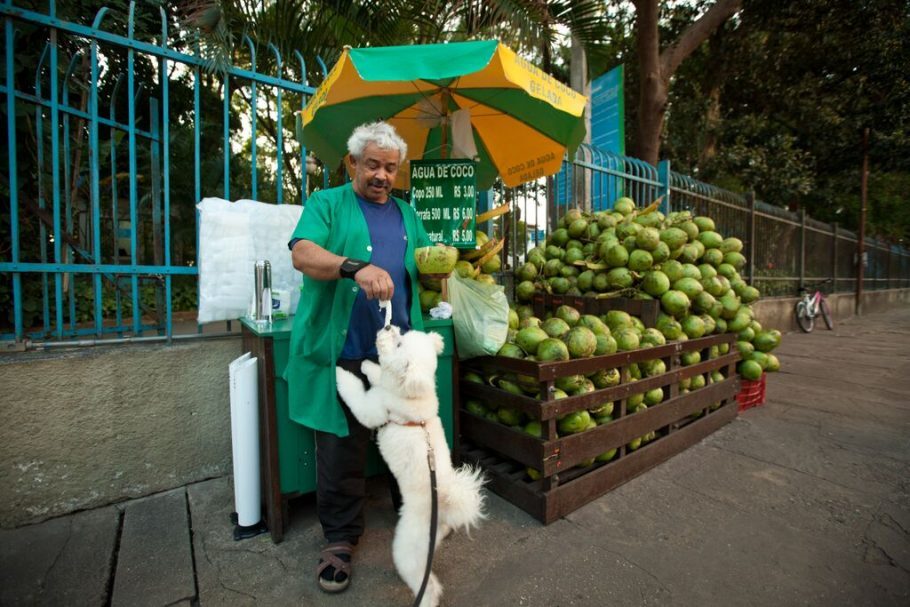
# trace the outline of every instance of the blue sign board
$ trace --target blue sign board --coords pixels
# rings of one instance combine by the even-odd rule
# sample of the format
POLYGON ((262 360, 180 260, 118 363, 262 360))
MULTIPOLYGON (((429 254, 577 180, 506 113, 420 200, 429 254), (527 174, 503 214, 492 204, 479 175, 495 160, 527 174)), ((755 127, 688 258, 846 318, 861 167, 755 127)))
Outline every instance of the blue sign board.
MULTIPOLYGON (((598 150, 620 155, 625 155, 624 110, 624 65, 620 65, 592 81, 591 88, 591 145, 598 150)), ((623 193, 621 178, 594 170, 582 172, 591 180, 591 205, 593 210, 609 209, 623 193)), ((573 205, 581 201, 574 199, 578 196, 573 191, 573 167, 571 163, 565 163, 562 170, 555 177, 556 205, 573 205)), ((612 157, 595 153, 595 157, 590 159, 591 163, 605 168, 622 171, 623 167, 621 161, 612 157)))
POLYGON ((609 152, 625 156, 624 121, 624 90, 623 86, 624 74, 623 64, 613 69, 592 81, 591 88, 591 142, 593 146, 609 152))
MULTIPOLYGON (((591 137, 592 145, 599 150, 625 156, 624 109, 624 65, 620 65, 592 81, 591 90, 591 137)), ((615 200, 623 195, 622 179, 610 175, 602 174, 593 178, 592 189, 592 207, 596 209, 611 209, 615 200)), ((604 168, 623 168, 621 167, 608 166, 604 168)), ((608 161, 607 164, 615 164, 608 161)))

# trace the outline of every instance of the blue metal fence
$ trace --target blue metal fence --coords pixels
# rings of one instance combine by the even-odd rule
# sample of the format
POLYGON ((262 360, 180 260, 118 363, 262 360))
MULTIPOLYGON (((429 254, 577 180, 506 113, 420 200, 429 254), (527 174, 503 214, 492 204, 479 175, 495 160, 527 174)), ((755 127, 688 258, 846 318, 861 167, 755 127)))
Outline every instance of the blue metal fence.
POLYGON ((110 334, 140 336, 149 331, 170 340, 174 332, 174 280, 184 277, 195 285, 196 259, 175 259, 174 232, 176 223, 192 221, 190 250, 198 251, 198 224, 195 205, 204 195, 303 203, 306 196, 306 152, 298 137, 285 138, 285 130, 300 128, 289 110, 302 109, 314 89, 307 84, 305 59, 296 51, 293 63, 286 66, 276 46, 242 38, 249 62, 209 71, 194 33, 184 30, 160 8, 130 1, 127 15, 103 7, 88 24, 59 18, 57 2, 50 0, 46 14, 15 6, 11 0, 3 0, 5 78, 0 82, 0 94, 5 96, 8 178, 9 212, 9 246, 0 261, 11 312, 3 340, 59 339, 110 334), (220 176, 210 175, 213 135, 203 130, 218 119, 211 99, 221 97, 220 176), (257 72, 257 50, 271 53, 274 74, 257 72), (249 171, 239 162, 231 149, 241 140, 249 147, 249 171), (139 20, 161 24, 156 32, 136 31, 139 20), (265 136, 258 122, 261 115, 275 125, 265 136), (263 191, 264 173, 274 185, 274 192, 263 191), (300 176, 291 200, 286 192, 294 178, 300 176), (27 72, 27 57, 36 59, 36 69, 27 72), (88 322, 76 312, 90 306, 88 322), (263 135, 270 141, 270 150, 261 150, 263 135), (36 54, 35 40, 40 40, 44 50, 36 54), (126 108, 126 121, 117 115, 126 108), (176 176, 184 187, 175 187, 176 176))
MULTIPOLYGON (((104 8, 84 24, 59 18, 55 0, 42 14, 0 0, 4 29, 4 77, 0 82, 6 114, 7 178, 0 186, 9 197, 8 247, 0 252, 0 299, 9 314, 0 335, 8 344, 36 340, 118 337, 124 339, 176 339, 174 301, 184 301, 174 284, 193 294, 198 273, 194 256, 184 257, 184 251, 198 251, 198 216, 194 205, 205 196, 261 199, 279 204, 306 201, 307 157, 293 113, 316 91, 306 83, 306 63, 298 51, 287 65, 277 47, 242 37, 240 49, 247 59, 210 72, 197 38, 159 8, 131 1, 126 15, 104 8), (257 70, 257 55, 268 60, 271 75, 257 70), (262 141, 260 123, 275 125, 262 141), (157 21, 154 33, 135 25, 157 21), (250 148, 236 155, 233 148, 242 144, 250 148)), ((583 144, 557 177, 497 191, 493 205, 508 201, 518 211, 498 220, 494 229, 510 237, 507 259, 516 268, 529 247, 538 244, 568 208, 609 209, 621 194, 643 205, 661 198, 663 211, 686 209, 715 218, 719 231, 747 242, 749 265, 745 274, 768 294, 792 294, 798 284, 834 277, 836 290, 853 290, 856 282, 855 234, 676 173, 665 160, 656 167, 583 144)), ((910 252, 870 240, 865 288, 910 287, 910 252)), ((316 58, 323 77, 327 72, 325 62, 316 58)), ((189 321, 190 335, 201 330, 189 321)))
POLYGON ((518 211, 508 215, 503 224, 495 228, 501 234, 507 234, 509 243, 506 256, 512 268, 521 264, 528 249, 541 243, 547 229, 552 230, 568 209, 577 207, 595 211, 611 209, 619 196, 626 196, 641 204, 649 204, 660 199, 662 211, 668 212, 670 207, 670 163, 664 160, 656 167, 638 159, 620 155, 581 143, 572 160, 564 159, 561 172, 552 177, 513 188, 503 190, 494 204, 508 202, 518 211))
MULTIPOLYGON (((519 212, 510 214, 506 224, 498 227, 498 231, 517 243, 508 247, 511 268, 520 267, 527 249, 543 242, 542 226, 552 229, 569 208, 577 207, 594 211, 612 208, 617 196, 627 196, 643 207, 663 196, 661 210, 665 212, 684 210, 711 217, 722 235, 739 237, 744 243, 748 265, 744 270, 744 277, 759 287, 765 295, 795 295, 798 286, 833 279, 832 291, 853 292, 856 287, 856 235, 844 229, 756 200, 752 194, 731 192, 670 170, 670 163, 664 160, 656 168, 639 160, 582 145, 571 162, 564 161, 562 171, 542 187, 538 184, 528 184, 503 193, 502 198, 510 201, 519 212)), ((863 285, 865 289, 910 288, 910 250, 870 239, 866 239, 867 262, 863 285)))
MULTIPOLYGON (((745 253, 748 263, 744 273, 748 281, 758 286, 765 295, 793 295, 801 285, 817 283, 830 279, 833 283, 827 289, 833 292, 852 292, 856 290, 857 272, 857 235, 836 225, 818 221, 803 213, 796 213, 755 199, 752 194, 738 194, 700 182, 689 177, 672 173, 671 188, 674 210, 690 209, 694 214, 712 216, 721 234, 740 238, 746 245, 745 253)), ((906 248, 888 244, 873 238, 866 238, 865 245, 867 256, 863 285, 866 290, 910 287, 910 252, 906 248)))
POLYGON ((655 167, 641 160, 609 152, 587 144, 581 144, 572 161, 565 160, 563 171, 553 179, 556 184, 566 182, 565 195, 561 196, 557 192, 552 221, 557 221, 568 207, 581 206, 595 211, 610 209, 618 197, 628 196, 640 204, 649 204, 662 197, 662 210, 669 211, 669 161, 662 161, 655 167))

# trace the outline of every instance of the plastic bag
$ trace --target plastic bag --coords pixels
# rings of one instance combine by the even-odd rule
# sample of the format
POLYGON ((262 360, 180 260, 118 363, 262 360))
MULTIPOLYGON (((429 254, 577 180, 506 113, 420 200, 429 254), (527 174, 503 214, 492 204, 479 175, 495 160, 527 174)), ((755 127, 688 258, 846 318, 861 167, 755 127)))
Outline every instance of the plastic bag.
POLYGON ((289 296, 285 314, 294 314, 299 300, 302 275, 293 266, 287 244, 302 214, 302 206, 289 204, 281 205, 244 200, 233 203, 219 198, 204 198, 197 206, 200 212, 199 243, 199 301, 198 320, 200 324, 216 321, 236 319, 248 315, 254 290, 253 267, 257 260, 269 260, 272 268, 272 292, 286 291, 289 296))
POLYGON ((452 316, 454 333, 459 359, 496 354, 507 339, 509 307, 502 285, 491 285, 460 277, 457 273, 453 273, 448 282, 449 299, 453 309, 452 316))

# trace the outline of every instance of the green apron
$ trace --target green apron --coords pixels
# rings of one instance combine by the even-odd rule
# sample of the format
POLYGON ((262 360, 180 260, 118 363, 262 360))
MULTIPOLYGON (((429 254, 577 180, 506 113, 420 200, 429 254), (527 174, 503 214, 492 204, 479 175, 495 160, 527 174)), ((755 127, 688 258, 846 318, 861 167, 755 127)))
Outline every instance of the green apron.
MULTIPOLYGON (((292 420, 308 427, 343 437, 349 434, 346 419, 337 401, 335 365, 346 339, 352 309, 359 287, 353 279, 316 280, 304 275, 300 299, 292 327, 288 364, 284 376, 289 386, 289 413, 292 420)), ((373 255, 368 226, 350 183, 342 186, 317 192, 309 198, 292 237, 308 240, 337 255, 369 261, 373 255)), ((411 328, 422 330, 423 324, 418 292, 418 274, 414 257, 414 248, 431 245, 419 217, 409 205, 400 199, 392 198, 401 211, 408 242, 404 261, 411 283, 411 328)))

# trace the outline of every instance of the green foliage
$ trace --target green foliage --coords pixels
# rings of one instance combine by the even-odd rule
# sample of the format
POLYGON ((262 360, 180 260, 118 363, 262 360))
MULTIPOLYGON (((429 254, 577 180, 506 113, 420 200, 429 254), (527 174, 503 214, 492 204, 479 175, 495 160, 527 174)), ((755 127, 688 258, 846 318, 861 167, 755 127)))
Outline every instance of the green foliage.
MULTIPOLYGON (((224 182, 223 113, 220 76, 202 72, 200 91, 200 115, 194 115, 193 71, 171 67, 169 86, 169 131, 171 262, 177 265, 191 265, 196 259, 195 126, 200 125, 200 187, 202 195, 222 195, 224 182)), ((63 251, 63 263, 130 263, 128 252, 116 251, 114 239, 113 189, 116 185, 119 222, 129 218, 130 179, 128 138, 124 131, 99 128, 99 173, 101 177, 100 261, 89 258, 94 249, 86 121, 70 117, 70 157, 59 157, 72 176, 67 182, 60 173, 61 222, 66 233, 57 236, 63 251), (72 213, 69 221, 64 211, 67 192, 71 200, 72 213), (116 165, 111 162, 111 145, 116 150, 116 165), (70 249, 71 245, 89 253, 89 257, 70 249)), ((32 262, 55 259, 50 224, 42 224, 34 210, 42 203, 49 214, 52 188, 49 112, 43 114, 43 141, 37 141, 36 106, 20 99, 16 106, 20 260, 32 262), (39 147, 44 149, 44 167, 38 165, 39 147)), ((163 253, 155 253, 152 220, 152 148, 147 138, 136 136, 136 207, 137 264, 163 265, 163 253)), ((104 69, 97 87, 104 117, 113 109, 119 122, 126 123, 128 114, 125 48, 103 45, 104 69), (124 76, 111 109, 110 101, 119 76, 124 76)), ((33 93, 36 87, 35 74, 47 40, 47 30, 24 22, 18 24, 14 77, 17 90, 33 93)), ((125 34, 129 2, 118 0, 111 2, 58 2, 59 18, 89 25, 102 4, 111 8, 104 21, 104 30, 125 34)), ((145 54, 135 54, 134 76, 138 93, 135 108, 137 130, 150 131, 153 123, 151 97, 160 97, 157 69, 145 54)), ((94 293, 89 279, 81 273, 68 285, 62 305, 67 324, 93 320, 94 293), (74 293, 75 314, 70 313, 69 292, 74 293)), ((251 197, 250 141, 238 142, 247 153, 229 154, 230 198, 251 197)), ((22 274, 23 323, 28 327, 43 323, 43 289, 40 275, 22 274)), ((275 153, 268 148, 269 119, 260 116, 260 153, 257 198, 267 201, 275 199, 275 174, 263 159, 275 153)), ((158 2, 136 3, 135 38, 157 44, 161 26, 158 2)), ((77 59, 70 81, 70 105, 86 107, 89 94, 89 65, 77 59)), ((243 137, 242 115, 248 112, 247 90, 235 91, 229 125, 233 140, 243 137)), ((6 275, 0 285, 0 327, 7 332, 13 325, 12 280, 6 275)), ((85 40, 62 33, 58 37, 60 80, 74 52, 86 50, 85 40)), ((294 110, 300 108, 300 96, 285 95, 286 153, 291 157, 297 146, 293 140, 294 110)), ((195 306, 195 277, 189 287, 175 278, 172 302, 174 310, 195 306)), ((10 259, 11 235, 9 212, 0 214, 0 253, 6 261, 10 259)), ((285 203, 299 200, 300 172, 285 168, 285 203)), ((116 306, 113 288, 105 280, 103 310, 108 321, 116 306)), ((184 34, 171 22, 170 46, 188 52, 184 34)), ((0 174, 0 197, 9 198, 9 174, 0 174)), ((7 104, 0 105, 1 137, 6 141, 7 104)), ((42 96, 48 95, 49 71, 46 60, 42 72, 42 96)), ((153 286, 143 286, 143 300, 154 308, 153 286)), ((46 3, 26 2, 16 4, 43 13, 46 3)), ((48 305, 54 318, 54 281, 52 276, 48 305)), ((8 166, 7 148, 0 148, 0 166, 8 166)), ((157 119, 160 126, 165 118, 159 102, 157 119)), ((158 149, 159 158, 164 153, 162 141, 158 149)), ((163 193, 157 203, 163 205, 163 193)))
MULTIPOLYGON (((674 170, 735 191, 755 190, 759 199, 775 205, 806 208, 812 217, 855 229, 858 221, 862 129, 870 128, 869 231, 896 241, 910 237, 910 130, 910 43, 910 21, 905 4, 882 0, 813 0, 795 3, 784 0, 750 0, 736 18, 729 21, 682 63, 672 79, 662 147, 674 170)), ((631 3, 584 0, 443 0, 337 1, 152 0, 136 3, 135 38, 156 44, 161 30, 159 7, 166 9, 172 48, 191 53, 197 34, 209 67, 202 73, 201 116, 193 115, 193 72, 172 70, 170 84, 171 241, 173 263, 188 264, 195 259, 194 125, 201 127, 201 188, 203 195, 222 195, 224 180, 221 68, 229 62, 247 66, 251 58, 243 36, 256 40, 257 71, 277 75, 278 67, 267 43, 275 44, 283 58, 282 77, 317 84, 324 78, 317 55, 331 68, 344 45, 371 46, 498 38, 562 80, 568 81, 571 33, 585 46, 591 78, 624 62, 627 150, 636 137, 639 76, 635 44, 635 11, 631 3), (294 51, 306 58, 306 74, 301 70, 294 51)), ((297 149, 294 111, 300 109, 301 97, 289 94, 283 98, 283 124, 275 124, 275 98, 261 86, 258 119, 260 149, 257 198, 275 201, 277 172, 264 158, 273 157, 279 128, 285 134, 284 202, 299 200, 301 189, 322 187, 322 171, 328 171, 333 185, 345 177, 336 167, 319 167, 319 174, 306 180, 297 149)), ((39 182, 47 195, 51 181, 49 165, 38 171, 34 105, 19 101, 17 105, 21 259, 32 262, 53 249, 28 205, 37 205, 39 182)), ((122 220, 129 189, 126 139, 123 132, 101 128, 102 262, 109 263, 114 253, 111 184, 116 182, 122 220), (116 167, 111 166, 109 150, 113 142, 119 155, 116 167)), ((230 199, 251 196, 250 142, 239 116, 250 113, 250 92, 232 79, 230 130, 239 153, 229 154, 230 199)), ((19 90, 31 93, 48 30, 18 21, 13 78, 19 90)), ((85 250, 92 250, 90 223, 88 154, 70 159, 74 230, 68 235, 85 250)), ((149 143, 141 139, 137 148, 138 264, 155 264, 150 227, 149 143)), ((102 5, 110 8, 103 29, 125 35, 128 0, 75 0, 57 3, 58 18, 89 26, 102 5)), ((674 41, 714 0, 661 3, 660 38, 674 41)), ((145 54, 135 54, 135 81, 146 86, 136 99, 136 127, 147 131, 152 124, 149 97, 157 91, 157 68, 145 54)), ((98 95, 106 102, 127 65, 125 50, 102 44, 106 64, 98 95)), ((42 288, 36 275, 23 280, 26 325, 40 321, 42 288)), ((86 277, 76 278, 76 323, 92 319, 93 291, 86 277)), ((70 103, 78 106, 88 97, 87 67, 78 63, 70 83, 70 103)), ((85 49, 85 39, 59 33, 60 78, 74 52, 85 49)), ((194 289, 175 279, 174 309, 195 306, 194 289)), ((12 323, 11 279, 0 281, 4 329, 12 323)), ((0 256, 10 259, 9 214, 0 214, 0 256)), ((85 124, 72 119, 70 148, 85 151, 85 124)), ((113 108, 122 122, 128 113, 124 81, 113 108)), ((509 242, 511 252, 525 250, 523 220, 509 242)), ((21 0, 15 6, 44 13, 46 1, 21 0)), ((110 284, 105 286, 104 313, 112 313, 110 284)), ((9 197, 8 179, 0 179, 0 198, 9 197)), ((5 129, 7 105, 1 104, 0 125, 5 129)), ((7 149, 0 149, 0 165, 7 166, 7 149)), ((47 95, 47 65, 41 79, 47 95)), ((49 142, 41 142, 47 159, 49 142)), ((89 261, 74 254, 70 261, 89 261)))
MULTIPOLYGON (((870 128, 869 231, 896 240, 910 238, 910 219, 902 209, 900 189, 910 174, 910 77, 905 66, 910 65, 910 17, 904 3, 875 0, 856 2, 849 0, 790 2, 783 0, 753 0, 745 5, 738 19, 729 23, 681 65, 672 86, 663 147, 675 170, 717 185, 734 185, 737 190, 755 189, 758 199, 781 206, 805 208, 813 218, 858 227, 862 130, 870 128)), ((667 9, 672 13, 689 8, 667 9)))
POLYGON ((796 137, 788 132, 778 132, 763 121, 754 116, 747 116, 740 119, 730 119, 724 127, 735 133, 725 146, 714 164, 723 169, 723 173, 736 176, 743 189, 758 191, 762 200, 770 200, 777 204, 794 203, 812 191, 815 184, 815 166, 812 154, 800 146, 796 137))

